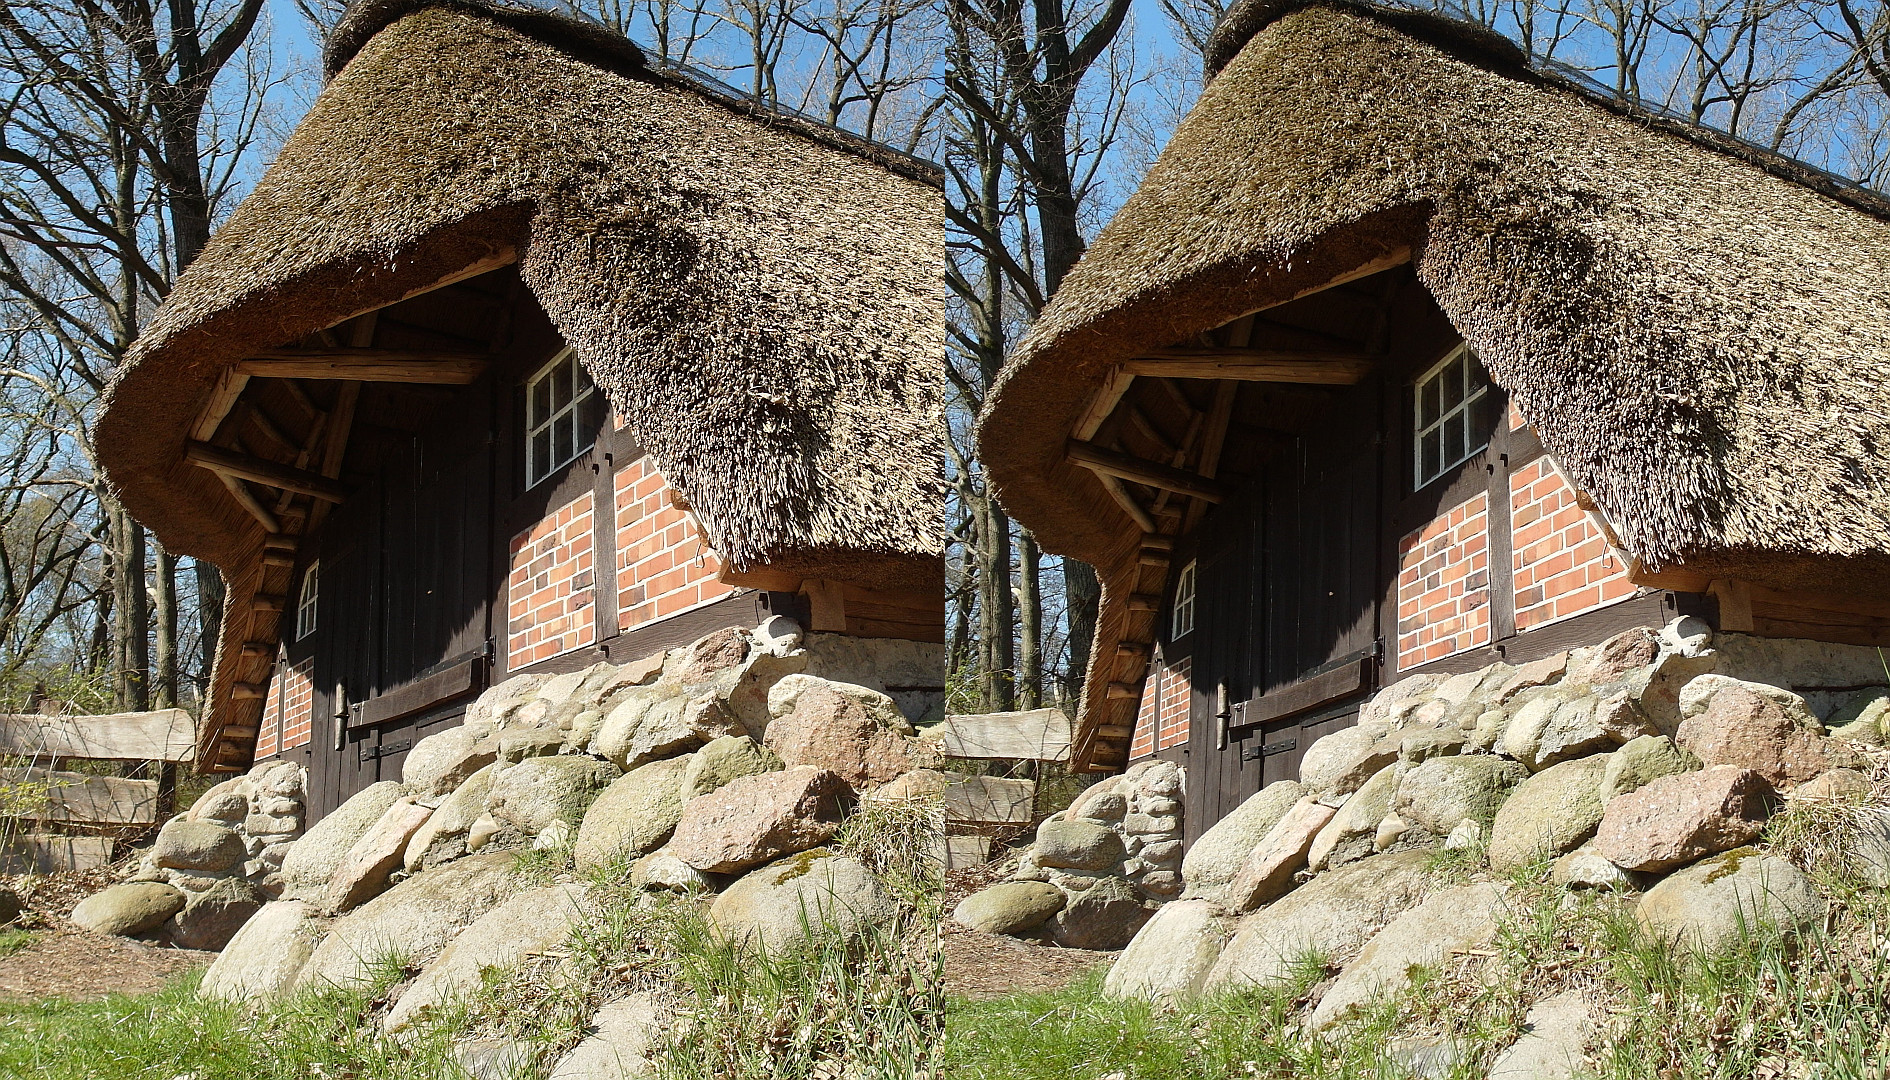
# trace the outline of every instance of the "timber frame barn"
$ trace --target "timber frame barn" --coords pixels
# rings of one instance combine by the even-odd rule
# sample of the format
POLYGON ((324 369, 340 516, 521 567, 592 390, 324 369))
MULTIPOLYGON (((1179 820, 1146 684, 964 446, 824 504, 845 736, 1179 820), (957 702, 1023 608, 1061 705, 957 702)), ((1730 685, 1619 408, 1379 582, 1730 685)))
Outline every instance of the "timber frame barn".
POLYGON ((718 630, 788 613, 816 632, 943 642, 941 178, 936 166, 803 119, 755 109, 711 81, 655 64, 628 41, 594 25, 530 8, 466 0, 373 0, 351 6, 326 47, 327 84, 277 160, 157 311, 110 390, 99 426, 100 459, 121 500, 171 551, 215 562, 228 585, 220 648, 199 728, 199 768, 228 773, 291 750, 307 756, 311 820, 400 767, 405 749, 434 726, 456 719, 484 686, 510 675, 627 662, 718 630))
POLYGON ((979 421, 980 451, 1005 506, 1047 549, 1097 566, 1104 595, 1072 756, 1077 769, 1111 771, 1156 754, 1187 763, 1190 840, 1266 783, 1296 776, 1301 752, 1320 735, 1351 724, 1373 691, 1410 675, 1520 663, 1691 613, 1727 631, 1868 645, 1890 642, 1890 240, 1890 200, 1799 163, 1603 95, 1576 80, 1532 67, 1512 44, 1486 29, 1395 5, 1348 0, 1244 0, 1231 8, 1209 42, 1209 84, 1148 175, 1060 289, 1007 366, 979 421))

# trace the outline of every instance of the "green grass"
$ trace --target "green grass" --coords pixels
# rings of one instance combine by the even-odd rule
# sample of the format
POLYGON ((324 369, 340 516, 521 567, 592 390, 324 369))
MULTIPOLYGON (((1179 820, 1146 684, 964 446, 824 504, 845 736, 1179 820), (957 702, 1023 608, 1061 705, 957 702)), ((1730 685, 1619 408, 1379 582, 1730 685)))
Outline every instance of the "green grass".
POLYGON ((33 931, 22 929, 0 929, 0 958, 4 958, 22 950, 34 943, 39 935, 33 931))

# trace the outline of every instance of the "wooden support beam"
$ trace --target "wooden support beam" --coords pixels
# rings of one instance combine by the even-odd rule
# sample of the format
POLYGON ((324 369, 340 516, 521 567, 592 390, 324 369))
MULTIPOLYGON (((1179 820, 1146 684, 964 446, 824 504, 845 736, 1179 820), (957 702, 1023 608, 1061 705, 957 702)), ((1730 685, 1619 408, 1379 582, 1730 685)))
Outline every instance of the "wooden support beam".
POLYGON ((221 737, 226 740, 239 740, 254 741, 260 729, 256 726, 236 725, 226 725, 221 732, 221 737))
POLYGON ((235 700, 254 700, 266 698, 268 688, 266 684, 238 682, 233 685, 232 695, 235 700))
POLYGON ((1320 385, 1355 385, 1371 372, 1376 360, 1359 353, 1311 353, 1245 349, 1213 350, 1162 350, 1124 362, 1122 369, 1132 375, 1192 379, 1228 379, 1240 381, 1320 385))
POLYGON ((345 501, 346 491, 341 485, 323 476, 201 442, 190 442, 185 448, 184 459, 192 464, 223 474, 337 503, 345 501))
POLYGON ((280 534, 274 534, 264 538, 264 551, 285 551, 291 554, 295 553, 299 546, 298 541, 296 537, 280 534))
POLYGON ((479 354, 439 352, 412 352, 382 349, 355 348, 331 350, 266 350, 235 364, 236 371, 246 376, 291 379, 336 380, 454 385, 467 385, 477 380, 487 367, 488 358, 479 354))
POLYGON ((279 519, 251 493, 242 481, 231 474, 219 472, 216 474, 240 505, 258 521, 267 533, 278 533, 281 527, 279 519))
POLYGON ((1138 700, 1141 695, 1141 687, 1139 683, 1119 682, 1110 682, 1105 696, 1110 700, 1138 700))
POLYGON ((1174 537, 1160 534, 1149 534, 1142 537, 1141 544, 1142 549, 1170 552, 1174 549, 1174 537))
POLYGON ((1158 611, 1160 607, 1161 597, 1154 594, 1131 594, 1126 602, 1129 611, 1153 612, 1158 611))
POLYGON ((273 643, 259 641, 247 641, 241 647, 241 655, 246 658, 253 658, 262 657, 273 658, 278 647, 273 643))
POLYGON ((1154 532, 1158 526, 1153 516, 1147 511, 1115 476, 1099 472, 1095 472, 1096 477, 1105 490, 1145 533, 1154 532))
POLYGON ((287 451, 295 451, 299 446, 286 435, 281 429, 254 401, 245 401, 240 404, 245 417, 268 439, 287 451))
POLYGON ((1128 641, 1119 641, 1116 647, 1116 654, 1118 658, 1147 658, 1151 653, 1152 649, 1150 645, 1144 643, 1128 641))
POLYGON ((1134 375, 1127 372, 1121 367, 1112 368, 1093 397, 1073 432, 1075 438, 1086 441, 1093 438, 1133 383, 1134 375))
POLYGON ((279 613, 283 610, 284 596, 257 594, 251 598, 250 607, 253 612, 270 613, 279 613))
POLYGON ((1132 727, 1116 725, 1103 725, 1096 729, 1097 738, 1103 740, 1117 741, 1130 739, 1134 733, 1132 727))
POLYGON ((294 566, 295 558, 294 553, 276 550, 265 550, 261 559, 263 565, 267 566, 288 568, 294 566))
POLYGON ((1222 487, 1211 480, 1192 473, 1110 450, 1072 438, 1066 445, 1066 457, 1072 462, 1092 471, 1215 503, 1220 502, 1226 497, 1222 487))
MULTIPOLYGON (((1238 383, 1233 380, 1221 380, 1216 387, 1214 400, 1209 409, 1197 471, 1203 476, 1211 479, 1216 477, 1238 390, 1238 383)), ((1205 513, 1205 507, 1198 502, 1190 505, 1188 516, 1182 526, 1183 531, 1191 530, 1205 513)))
POLYGON ((226 367, 220 374, 209 400, 199 415, 191 431, 191 438, 196 441, 208 441, 213 438, 224 420, 235 406, 248 382, 249 376, 226 367))

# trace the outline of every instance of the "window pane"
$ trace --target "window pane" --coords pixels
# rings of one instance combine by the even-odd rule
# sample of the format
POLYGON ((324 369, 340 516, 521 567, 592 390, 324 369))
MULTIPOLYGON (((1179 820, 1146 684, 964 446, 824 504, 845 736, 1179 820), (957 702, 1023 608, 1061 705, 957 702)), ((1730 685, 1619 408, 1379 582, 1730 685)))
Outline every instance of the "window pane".
POLYGON ((1451 361, 1441 373, 1438 381, 1442 384, 1443 400, 1443 409, 1448 410, 1463 402, 1463 365, 1462 356, 1451 361))
POLYGON ((1443 426, 1443 450, 1445 463, 1454 463, 1466 456, 1465 435, 1465 414, 1461 411, 1451 414, 1443 426))
POLYGON ((576 396, 581 396, 593 388, 593 381, 573 353, 570 362, 574 375, 576 396))
POLYGON ((547 429, 537 433, 533 438, 530 459, 530 482, 535 483, 542 479, 549 471, 551 456, 551 431, 547 429))
POLYGON ((545 378, 537 382, 532 388, 531 397, 530 426, 536 428, 543 425, 548 420, 551 410, 550 398, 551 392, 551 379, 545 378))
POLYGON ((553 451, 551 461, 561 465, 573 455, 572 415, 567 412, 557 417, 552 426, 553 434, 553 451))
POLYGON ((1423 436, 1420 460, 1420 483, 1435 477, 1442 469, 1441 459, 1440 432, 1435 430, 1423 436))
POLYGON ((1439 400, 1440 396, 1439 380, 1433 379, 1424 384, 1420 389, 1419 427, 1428 427, 1436 422, 1441 412, 1439 400))
POLYGON ((564 362, 552 371, 550 380, 553 385, 553 397, 552 401, 554 409, 561 409, 572 400, 572 365, 564 362))
POLYGON ((1473 395, 1488 385, 1488 377, 1480 362, 1474 355, 1470 354, 1468 358, 1466 373, 1467 393, 1473 395))

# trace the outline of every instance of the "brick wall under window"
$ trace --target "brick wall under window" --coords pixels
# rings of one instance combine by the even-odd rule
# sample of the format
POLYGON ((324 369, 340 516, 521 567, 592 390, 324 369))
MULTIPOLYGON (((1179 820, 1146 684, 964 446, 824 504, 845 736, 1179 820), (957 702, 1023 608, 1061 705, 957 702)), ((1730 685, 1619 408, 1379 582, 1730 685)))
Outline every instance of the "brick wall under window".
POLYGON ((1185 658, 1172 665, 1154 665, 1145 681, 1130 751, 1130 759, 1147 756, 1163 749, 1186 743, 1189 736, 1190 660, 1185 658))
POLYGON ((1516 626, 1520 632, 1632 597, 1636 589, 1628 579, 1628 561, 1612 548, 1597 521, 1577 504, 1575 492, 1546 455, 1510 474, 1516 626))
POLYGON ((595 643, 593 497, 589 492, 556 510, 531 529, 519 534, 512 540, 508 595, 507 670, 513 670, 595 643))
POLYGON ((617 471, 614 478, 618 628, 627 630, 730 594, 735 587, 717 580, 722 564, 705 543, 692 516, 672 502, 668 484, 646 456, 617 471))
POLYGON ((258 739, 256 756, 260 758, 302 746, 310 741, 312 734, 313 685, 312 680, 313 658, 309 657, 292 666, 279 666, 268 689, 258 739))
POLYGON ((1397 666, 1402 671, 1491 641, 1487 494, 1478 494, 1401 539, 1399 547, 1397 666))

